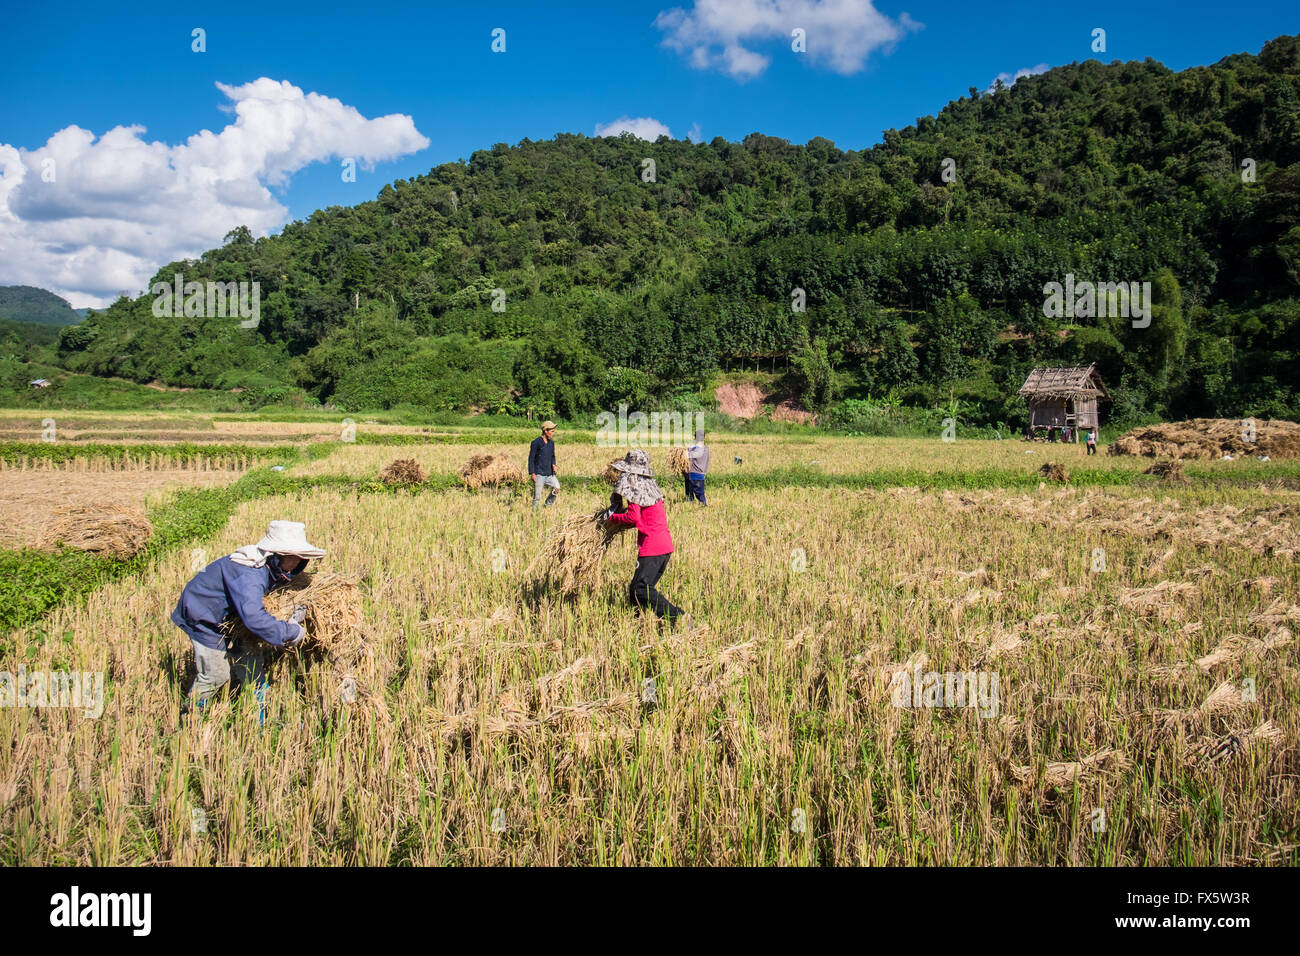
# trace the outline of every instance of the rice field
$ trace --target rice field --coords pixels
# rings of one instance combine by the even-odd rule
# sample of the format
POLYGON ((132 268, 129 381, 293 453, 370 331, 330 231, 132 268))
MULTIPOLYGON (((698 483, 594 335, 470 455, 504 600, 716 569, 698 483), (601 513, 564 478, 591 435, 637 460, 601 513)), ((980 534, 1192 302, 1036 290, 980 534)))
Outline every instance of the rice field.
MULTIPOLYGON (((1017 440, 944 442, 939 439, 896 438, 863 439, 830 437, 793 441, 777 436, 741 436, 719 433, 706 439, 711 452, 710 474, 716 477, 791 469, 834 475, 893 470, 916 470, 925 472, 1003 469, 1032 473, 1048 462, 1061 462, 1069 469, 1141 471, 1151 464, 1150 459, 1105 455, 1087 456, 1083 445, 1030 443, 1017 440)), ((489 435, 482 444, 444 444, 408 446, 398 449, 384 446, 340 443, 330 455, 294 467, 295 474, 312 476, 329 475, 372 476, 397 455, 414 458, 431 473, 458 471, 471 455, 501 455, 527 466, 528 444, 493 441, 489 435)), ((612 457, 622 457, 627 447, 599 447, 590 435, 576 437, 569 441, 562 434, 557 441, 557 468, 562 482, 566 476, 595 477, 612 457)), ((669 447, 651 447, 647 450, 656 472, 668 473, 669 447)), ((1220 463, 1239 472, 1266 469, 1268 464, 1251 460, 1220 463)), ((1219 462, 1204 462, 1204 467, 1215 468, 1219 462)))
MULTIPOLYGON (((335 668, 284 651, 273 663, 264 728, 248 695, 218 703, 199 721, 181 724, 178 705, 192 674, 189 641, 166 619, 196 560, 187 548, 163 554, 147 575, 119 580, 0 640, 0 669, 104 671, 108 693, 99 720, 68 709, 0 708, 0 861, 7 865, 462 865, 466 864, 741 865, 1294 865, 1300 862, 1297 739, 1300 493, 1283 487, 1192 483, 1163 487, 852 491, 794 486, 765 491, 711 490, 707 510, 668 496, 675 552, 660 588, 701 626, 679 633, 633 614, 625 592, 635 561, 634 535, 617 537, 594 584, 569 601, 527 590, 528 569, 567 518, 605 505, 599 492, 571 488, 554 507, 534 513, 523 494, 460 491, 365 494, 322 488, 244 502, 202 553, 206 560, 258 539, 274 517, 306 521, 309 538, 329 550, 318 571, 360 576, 370 684, 363 695, 344 694, 335 668), (980 674, 964 701, 942 685, 948 675, 980 674)), ((718 438, 712 456, 748 466, 818 457, 830 467, 1010 468, 1024 444, 718 438)), ((292 466, 294 473, 373 475, 398 456, 434 472, 455 472, 470 455, 504 450, 487 438, 481 446, 340 447, 330 456, 292 466)), ((597 475, 612 450, 562 444, 560 473, 597 475)), ((1088 467, 1132 467, 1134 462, 1097 456, 1088 467)), ((660 472, 667 451, 650 449, 660 472)))
POLYGON ((178 488, 216 487, 234 482, 242 472, 232 468, 139 467, 111 470, 100 463, 83 460, 68 467, 5 468, 0 462, 0 549, 17 549, 35 543, 51 517, 61 509, 81 505, 144 508, 159 501, 178 488))

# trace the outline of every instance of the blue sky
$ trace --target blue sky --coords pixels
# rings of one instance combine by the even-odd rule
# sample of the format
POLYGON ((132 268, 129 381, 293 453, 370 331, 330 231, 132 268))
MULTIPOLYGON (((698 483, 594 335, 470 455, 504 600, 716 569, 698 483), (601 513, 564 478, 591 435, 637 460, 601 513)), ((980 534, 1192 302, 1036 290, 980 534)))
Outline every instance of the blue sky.
POLYGON ((0 284, 27 282, 54 289, 80 305, 103 304, 119 287, 133 291, 172 255, 205 249, 241 215, 261 234, 323 206, 370 200, 382 186, 498 143, 584 133, 622 118, 653 119, 674 135, 736 140, 755 130, 802 143, 820 134, 845 149, 872 146, 886 128, 901 128, 997 76, 1096 57, 1103 61, 1154 58, 1175 69, 1210 63, 1300 28, 1293 3, 946 4, 908 0, 664 0, 654 3, 349 4, 338 12, 309 4, 133 5, 130 13, 97 4, 25 4, 9 8, 0 77, 0 179, 11 222, 0 230, 0 284), (276 122, 252 124, 183 157, 168 152, 205 130, 218 134, 235 124, 234 102, 268 97, 303 115, 278 143, 276 122), (375 165, 342 182, 340 158, 369 149, 375 165), (101 137, 118 127, 145 127, 111 153, 101 137), (90 135, 47 149, 52 136, 75 125, 90 135), (59 176, 38 189, 43 159, 58 156, 59 176), (789 27, 807 29, 807 54, 792 53, 789 27), (206 30, 206 52, 192 52, 192 28, 206 30), (493 53, 491 30, 506 30, 506 53, 493 53), (1095 27, 1106 29, 1106 52, 1091 50, 1095 27), (295 102, 311 93, 338 103, 295 102))

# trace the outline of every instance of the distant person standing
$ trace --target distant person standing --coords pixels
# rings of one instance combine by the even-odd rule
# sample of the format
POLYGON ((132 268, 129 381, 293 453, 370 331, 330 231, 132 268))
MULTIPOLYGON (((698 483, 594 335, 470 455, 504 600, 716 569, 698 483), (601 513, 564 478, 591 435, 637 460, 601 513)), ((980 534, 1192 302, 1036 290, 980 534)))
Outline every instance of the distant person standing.
POLYGON ((710 460, 710 451, 704 443, 705 430, 702 426, 696 429, 694 444, 687 448, 689 469, 685 476, 685 488, 687 500, 696 500, 702 505, 708 506, 705 495, 705 482, 710 460))
POLYGON ((534 486, 534 509, 541 504, 544 490, 549 487, 551 491, 545 502, 546 507, 553 504, 560 489, 560 484, 557 476, 554 437, 556 426, 553 421, 547 420, 542 425, 542 434, 532 441, 529 454, 528 471, 534 486))
POLYGON ((1097 453, 1097 430, 1096 426, 1091 426, 1087 432, 1086 437, 1086 455, 1093 455, 1097 453))

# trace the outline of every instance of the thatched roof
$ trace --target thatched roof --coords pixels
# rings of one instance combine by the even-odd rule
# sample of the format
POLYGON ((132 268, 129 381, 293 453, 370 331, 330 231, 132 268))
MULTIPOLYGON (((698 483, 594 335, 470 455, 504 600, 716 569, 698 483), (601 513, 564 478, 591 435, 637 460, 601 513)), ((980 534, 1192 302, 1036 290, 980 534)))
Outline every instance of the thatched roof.
POLYGON ((1088 366, 1064 367, 1041 367, 1033 369, 1018 392, 1020 396, 1031 399, 1072 399, 1094 397, 1109 398, 1109 394, 1092 364, 1088 366))

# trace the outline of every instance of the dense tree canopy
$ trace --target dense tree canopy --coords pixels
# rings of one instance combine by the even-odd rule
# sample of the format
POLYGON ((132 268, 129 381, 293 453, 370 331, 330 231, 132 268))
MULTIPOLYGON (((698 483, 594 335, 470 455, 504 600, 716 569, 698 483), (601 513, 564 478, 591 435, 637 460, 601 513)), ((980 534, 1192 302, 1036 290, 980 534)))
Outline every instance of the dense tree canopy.
POLYGON ((581 415, 635 393, 662 395, 744 362, 796 363, 794 384, 817 404, 891 390, 921 404, 964 395, 986 421, 1013 419, 1015 387, 1036 361, 1097 361, 1126 415, 1299 415, 1300 285, 1300 37, 1281 37, 1260 52, 1176 73, 1156 62, 1072 63, 989 94, 972 93, 862 152, 844 152, 819 136, 803 147, 754 132, 739 143, 558 135, 553 141, 501 144, 383 188, 375 200, 351 208, 331 207, 262 240, 238 230, 196 262, 171 263, 155 277, 260 282, 263 318, 254 331, 225 318, 154 318, 150 298, 120 302, 63 336, 61 358, 71 369, 193 386, 294 385, 345 408, 413 403, 434 407, 487 406, 516 396, 564 415, 581 415), (1152 322, 1141 328, 1125 317, 1045 317, 1044 286, 1068 276, 1093 282, 1152 283, 1152 322), (643 158, 655 159, 654 182, 642 180, 643 158))

